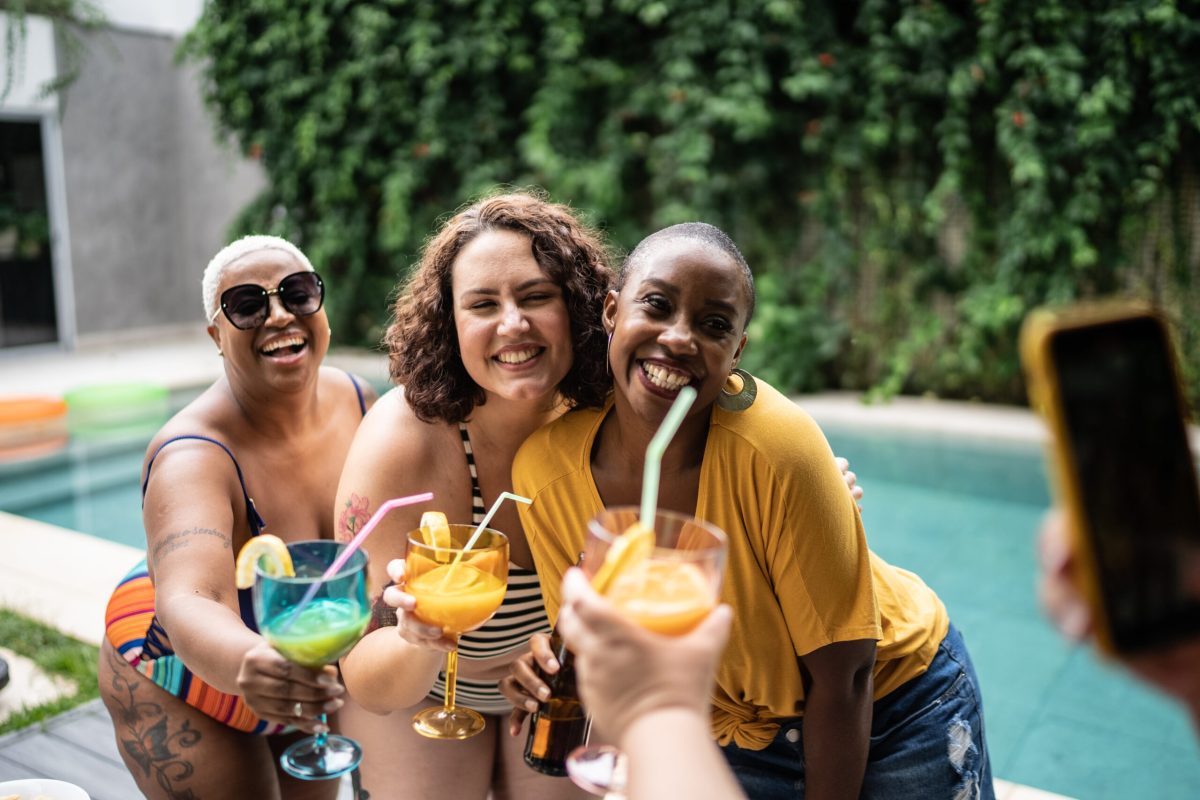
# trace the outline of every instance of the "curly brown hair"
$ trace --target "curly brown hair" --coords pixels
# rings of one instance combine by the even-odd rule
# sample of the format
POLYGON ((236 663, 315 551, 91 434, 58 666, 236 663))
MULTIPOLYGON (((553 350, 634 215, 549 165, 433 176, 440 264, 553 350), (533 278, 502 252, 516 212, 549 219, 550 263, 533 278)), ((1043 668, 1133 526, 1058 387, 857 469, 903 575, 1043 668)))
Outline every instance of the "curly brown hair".
POLYGON ((606 366, 607 339, 601 321, 602 303, 613 279, 609 252, 599 236, 567 206, 547 201, 539 192, 521 191, 485 197, 455 214, 426 243, 419 262, 394 303, 394 319, 382 340, 389 354, 391 379, 405 388, 406 399, 416 415, 425 422, 440 420, 450 423, 465 421, 475 407, 487 401, 484 390, 470 378, 459 353, 451 286, 454 261, 470 241, 488 230, 508 230, 529 236, 536 262, 562 289, 570 323, 574 363, 557 388, 569 407, 599 407, 611 386, 606 366))

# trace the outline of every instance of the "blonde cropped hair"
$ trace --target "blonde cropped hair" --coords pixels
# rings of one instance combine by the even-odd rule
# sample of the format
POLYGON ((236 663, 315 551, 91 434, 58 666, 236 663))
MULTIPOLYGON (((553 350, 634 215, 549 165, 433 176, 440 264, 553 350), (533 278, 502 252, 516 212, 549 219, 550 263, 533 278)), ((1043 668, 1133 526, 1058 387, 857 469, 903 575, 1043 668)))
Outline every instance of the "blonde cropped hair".
POLYGON ((202 279, 202 293, 206 319, 209 323, 213 322, 220 311, 217 292, 221 277, 226 267, 244 256, 257 251, 271 249, 281 250, 292 256, 300 265, 303 271, 315 271, 308 258, 294 244, 280 237, 267 235, 249 235, 232 242, 219 251, 208 263, 202 279))

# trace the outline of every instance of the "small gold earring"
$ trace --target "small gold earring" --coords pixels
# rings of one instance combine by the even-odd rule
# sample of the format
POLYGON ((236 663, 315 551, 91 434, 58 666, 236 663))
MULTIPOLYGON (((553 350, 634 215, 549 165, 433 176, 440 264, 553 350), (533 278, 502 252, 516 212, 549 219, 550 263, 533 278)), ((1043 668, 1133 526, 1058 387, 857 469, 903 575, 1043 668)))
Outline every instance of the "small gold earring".
POLYGON ((217 351, 218 355, 218 356, 223 357, 223 352, 219 347, 217 351))

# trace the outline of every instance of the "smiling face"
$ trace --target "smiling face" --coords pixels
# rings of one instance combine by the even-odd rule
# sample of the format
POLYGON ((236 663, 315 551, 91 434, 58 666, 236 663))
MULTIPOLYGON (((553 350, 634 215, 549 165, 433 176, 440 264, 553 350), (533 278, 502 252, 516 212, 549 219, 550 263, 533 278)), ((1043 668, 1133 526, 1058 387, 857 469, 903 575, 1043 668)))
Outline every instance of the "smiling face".
MULTIPOLYGON (((283 391, 294 391, 315 378, 329 345, 329 324, 324 308, 308 316, 296 316, 284 307, 278 295, 271 295, 270 314, 262 326, 248 330, 239 330, 220 312, 207 330, 223 353, 227 374, 231 380, 264 381, 272 388, 283 391)), ((263 249, 248 253, 226 267, 216 288, 218 297, 228 289, 241 284, 254 284, 273 291, 286 276, 304 269, 289 253, 275 249, 263 249)))
POLYGON ((745 327, 750 309, 743 269, 727 254, 690 238, 664 240, 641 258, 626 277, 621 292, 611 292, 605 301, 604 323, 612 335, 609 358, 617 393, 641 418, 660 421, 682 387, 689 384, 699 392, 691 414, 705 412, 715 400, 746 343, 745 327))
POLYGON ((488 395, 507 399, 553 401, 559 384, 572 366, 572 347, 569 321, 562 288, 543 271, 534 257, 530 237, 511 231, 501 229, 484 231, 463 248, 453 265, 451 286, 460 357, 468 374, 488 395))

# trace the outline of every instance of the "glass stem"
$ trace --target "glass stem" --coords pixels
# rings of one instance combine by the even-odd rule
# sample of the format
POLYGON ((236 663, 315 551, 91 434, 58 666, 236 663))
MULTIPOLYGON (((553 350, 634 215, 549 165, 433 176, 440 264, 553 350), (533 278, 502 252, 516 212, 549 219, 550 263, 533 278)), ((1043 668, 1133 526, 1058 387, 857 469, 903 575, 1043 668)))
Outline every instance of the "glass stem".
POLYGON ((458 656, 457 647, 447 654, 445 702, 444 706, 446 710, 453 710, 455 707, 456 691, 456 680, 458 660, 458 656))
POLYGON ((315 748, 319 751, 324 750, 326 746, 327 732, 328 727, 326 714, 322 713, 318 718, 323 728, 315 734, 315 748))

